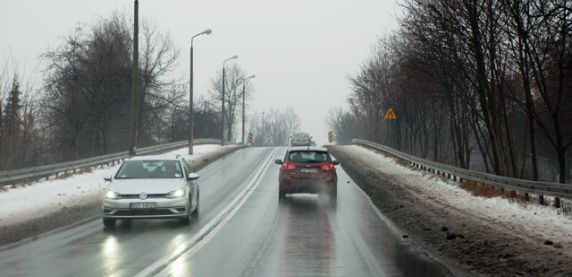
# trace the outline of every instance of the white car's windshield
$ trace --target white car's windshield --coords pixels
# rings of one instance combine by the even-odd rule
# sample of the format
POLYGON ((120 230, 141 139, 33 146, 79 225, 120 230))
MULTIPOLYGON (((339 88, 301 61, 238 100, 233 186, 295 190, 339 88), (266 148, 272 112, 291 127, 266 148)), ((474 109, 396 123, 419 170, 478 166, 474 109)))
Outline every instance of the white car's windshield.
POLYGON ((115 179, 123 179, 146 178, 182 178, 183 174, 182 169, 178 161, 168 160, 160 160, 156 161, 128 161, 121 167, 116 175, 115 179))

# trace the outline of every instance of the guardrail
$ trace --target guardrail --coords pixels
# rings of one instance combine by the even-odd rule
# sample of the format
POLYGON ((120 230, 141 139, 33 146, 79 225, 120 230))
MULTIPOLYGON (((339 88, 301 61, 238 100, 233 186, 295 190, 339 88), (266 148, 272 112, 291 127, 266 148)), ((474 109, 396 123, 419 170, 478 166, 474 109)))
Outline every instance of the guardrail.
MULTIPOLYGON (((87 168, 118 163, 129 157, 128 150, 122 152, 104 155, 83 159, 70 161, 59 163, 33 167, 24 168, 12 170, 0 171, 0 187, 19 183, 35 181, 44 178, 48 179, 52 176, 57 176, 63 173, 72 173, 87 168)), ((188 145, 188 140, 181 141, 152 146, 140 148, 137 152, 138 155, 142 155, 177 149, 184 147, 188 145)), ((194 145, 207 144, 220 144, 220 139, 195 139, 193 142, 194 145)))
POLYGON ((489 185, 510 191, 516 191, 535 194, 539 195, 540 204, 544 204, 543 196, 546 195, 555 197, 555 205, 560 207, 560 201, 559 197, 572 199, 572 185, 568 184, 532 181, 495 175, 483 172, 465 169, 460 168, 420 158, 394 149, 389 147, 368 141, 359 139, 353 139, 351 143, 364 146, 388 153, 410 163, 410 165, 422 170, 426 170, 458 181, 466 180, 489 185))

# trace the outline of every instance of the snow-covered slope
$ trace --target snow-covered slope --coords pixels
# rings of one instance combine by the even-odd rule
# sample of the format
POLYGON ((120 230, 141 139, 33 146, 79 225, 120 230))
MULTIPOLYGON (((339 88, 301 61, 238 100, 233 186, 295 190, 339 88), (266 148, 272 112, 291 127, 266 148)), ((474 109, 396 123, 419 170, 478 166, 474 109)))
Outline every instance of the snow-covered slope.
POLYGON ((460 187, 456 182, 444 180, 433 175, 414 170, 402 165, 397 164, 393 159, 366 148, 354 145, 349 149, 358 157, 384 174, 393 178, 406 188, 426 199, 431 199, 445 207, 451 207, 462 211, 467 214, 481 218, 498 226, 542 241, 546 240, 557 241, 572 247, 572 216, 561 214, 561 211, 552 207, 538 205, 529 203, 525 204, 512 201, 499 197, 486 198, 473 195, 468 191, 460 187))
MULTIPOLYGON (((79 174, 73 175, 64 179, 57 179, 37 182, 29 186, 12 188, 0 193, 0 227, 14 224, 47 215, 61 209, 69 209, 98 201, 101 196, 101 191, 104 185, 104 177, 112 176, 120 165, 110 166, 111 167, 93 169, 90 173, 79 174)), ((168 154, 180 154, 190 161, 199 161, 204 158, 210 156, 233 146, 207 145, 198 145, 194 147, 194 155, 187 155, 189 148, 184 148, 165 153, 168 154)))

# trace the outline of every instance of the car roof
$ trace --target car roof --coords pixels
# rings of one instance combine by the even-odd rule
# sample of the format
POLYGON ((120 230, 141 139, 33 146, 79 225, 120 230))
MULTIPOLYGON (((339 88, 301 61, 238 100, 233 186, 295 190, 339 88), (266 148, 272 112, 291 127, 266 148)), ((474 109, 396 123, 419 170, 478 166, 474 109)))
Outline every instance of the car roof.
POLYGON ((135 156, 128 159, 129 160, 133 161, 150 160, 179 160, 179 159, 178 155, 142 155, 140 156, 135 156))
POLYGON ((294 151, 319 151, 328 152, 328 149, 324 147, 310 146, 298 146, 294 147, 290 147, 288 150, 289 152, 294 151))

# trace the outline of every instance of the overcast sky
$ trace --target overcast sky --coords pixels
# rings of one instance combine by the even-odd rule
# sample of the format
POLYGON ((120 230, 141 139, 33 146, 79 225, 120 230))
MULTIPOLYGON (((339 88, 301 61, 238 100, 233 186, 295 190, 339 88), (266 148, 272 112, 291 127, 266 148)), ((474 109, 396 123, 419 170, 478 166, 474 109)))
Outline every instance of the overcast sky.
MULTIPOLYGON (((271 107, 284 108, 289 106, 293 107, 302 120, 302 130, 310 132, 319 143, 325 143, 328 129, 325 123, 327 113, 332 107, 345 105, 345 101, 350 91, 347 77, 356 72, 378 38, 396 28, 399 8, 395 0, 288 0, 284 1, 266 0, 218 0, 200 1, 178 0, 140 0, 140 18, 156 24, 161 31, 168 32, 181 52, 181 58, 175 72, 177 76, 188 76, 190 36, 210 27, 214 32, 209 36, 203 36, 195 39, 195 95, 206 94, 212 77, 222 65, 223 60, 235 54, 239 55, 237 62, 248 72, 257 76, 253 81, 256 90, 248 108, 249 112, 263 111, 271 107)), ((60 44, 62 40, 79 22, 89 24, 102 17, 106 17, 117 11, 132 14, 133 0, 0 0, 0 65, 17 63, 28 79, 40 80, 42 66, 38 58, 41 53, 60 44)))

